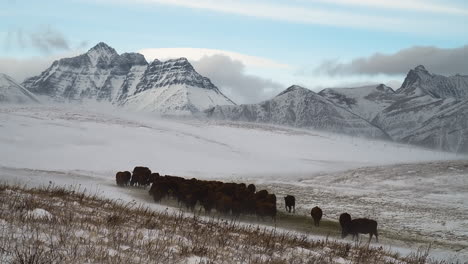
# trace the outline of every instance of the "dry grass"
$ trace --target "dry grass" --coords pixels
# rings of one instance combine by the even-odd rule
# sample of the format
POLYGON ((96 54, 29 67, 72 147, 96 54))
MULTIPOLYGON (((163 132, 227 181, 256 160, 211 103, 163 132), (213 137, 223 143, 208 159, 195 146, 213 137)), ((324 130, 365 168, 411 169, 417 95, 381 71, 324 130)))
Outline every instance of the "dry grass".
POLYGON ((406 257, 378 248, 314 239, 302 234, 279 231, 273 228, 256 225, 240 224, 233 220, 223 220, 212 218, 189 217, 182 213, 157 212, 131 203, 124 203, 103 199, 75 190, 51 186, 47 188, 31 189, 16 186, 0 185, 0 263, 177 263, 434 263, 427 257, 428 251, 417 252, 406 257))

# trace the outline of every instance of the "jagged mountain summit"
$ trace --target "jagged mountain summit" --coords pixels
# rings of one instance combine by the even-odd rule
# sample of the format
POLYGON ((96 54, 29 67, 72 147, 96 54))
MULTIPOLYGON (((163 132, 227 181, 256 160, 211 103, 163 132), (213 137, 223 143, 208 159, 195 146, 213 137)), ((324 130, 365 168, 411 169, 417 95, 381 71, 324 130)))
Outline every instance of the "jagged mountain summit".
POLYGON ((13 78, 5 74, 0 73, 0 103, 10 103, 14 104, 31 103, 39 103, 39 100, 30 92, 22 86, 16 82, 13 78))
POLYGON ((396 141, 414 144, 432 148, 455 152, 468 152, 468 126, 467 122, 468 116, 467 104, 468 100, 468 76, 458 75, 448 77, 431 73, 423 66, 421 65, 409 71, 402 85, 396 92, 402 97, 394 103, 380 112, 372 121, 372 123, 382 128, 396 141))
POLYGON ((112 48, 105 43, 101 42, 84 54, 71 58, 66 58, 56 61, 47 69, 38 76, 26 79, 22 84, 32 92, 39 95, 47 95, 58 101, 81 101, 87 99, 110 102, 114 104, 138 110, 153 111, 164 113, 192 113, 202 111, 210 107, 220 104, 230 105, 234 103, 224 95, 218 89, 209 79, 198 74, 185 58, 176 59, 163 62, 156 60, 149 64, 141 53, 124 53, 120 55, 112 48))
POLYGON ((448 77, 430 73, 424 66, 420 65, 409 71, 401 87, 395 91, 383 85, 377 85, 353 88, 336 88, 323 90, 319 93, 330 101, 362 117, 383 130, 395 141, 455 152, 468 152, 468 106, 468 76, 458 75, 448 77))
POLYGON ((216 105, 234 105, 236 104, 219 91, 219 90, 209 79, 198 74, 186 58, 180 58, 162 62, 158 60, 154 60, 146 69, 135 89, 133 95, 129 95, 122 103, 126 106, 138 110, 177 113, 191 112, 192 113, 207 109, 216 105))
POLYGON ((321 130, 347 134, 357 136, 362 136, 374 138, 388 138, 385 132, 357 115, 352 113, 345 109, 334 104, 323 97, 308 89, 295 85, 293 85, 273 98, 269 100, 256 104, 249 104, 233 106, 217 106, 207 110, 207 115, 212 118, 238 121, 259 122, 268 123, 321 130))
POLYGON ((468 98, 468 76, 460 75, 450 76, 448 77, 431 73, 422 65, 420 65, 409 71, 401 87, 397 91, 397 93, 409 96, 416 96, 429 95, 435 98, 449 98, 464 99, 468 98))

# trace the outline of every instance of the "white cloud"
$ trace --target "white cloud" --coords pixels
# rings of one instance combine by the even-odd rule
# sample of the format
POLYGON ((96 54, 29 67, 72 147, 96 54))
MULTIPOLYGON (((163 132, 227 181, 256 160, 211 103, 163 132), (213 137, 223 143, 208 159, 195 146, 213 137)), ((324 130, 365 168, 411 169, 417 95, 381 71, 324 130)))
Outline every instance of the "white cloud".
POLYGON ((146 59, 150 62, 155 59, 164 60, 174 58, 185 57, 190 60, 199 60, 205 56, 211 56, 220 54, 229 57, 234 60, 240 61, 247 66, 253 67, 272 68, 289 68, 290 66, 267 58, 257 57, 229 51, 215 49, 193 48, 149 48, 140 50, 138 52, 144 55, 146 59))
POLYGON ((313 1, 285 1, 272 3, 267 1, 223 0, 134 0, 130 3, 159 4, 206 10, 216 12, 266 19, 309 24, 315 24, 342 27, 372 29, 399 32, 412 32, 433 34, 466 33, 468 29, 458 22, 449 21, 452 17, 421 17, 398 13, 378 13, 363 9, 348 9, 347 5, 358 5, 366 7, 377 7, 381 9, 375 11, 389 11, 386 9, 403 9, 409 11, 423 11, 438 12, 444 14, 458 14, 462 17, 468 13, 465 9, 428 2, 408 3, 399 0, 392 4, 393 1, 387 1, 379 0, 375 2, 368 0, 353 0, 349 2, 344 0, 318 0, 318 2, 325 2, 325 5, 320 5, 313 1))
POLYGON ((410 0, 347 0, 310 0, 310 2, 328 3, 340 5, 351 6, 358 6, 380 8, 386 8, 412 11, 436 13, 443 14, 464 15, 468 15, 468 9, 463 8, 458 6, 451 6, 447 5, 447 1, 442 4, 435 2, 430 1, 410 0))

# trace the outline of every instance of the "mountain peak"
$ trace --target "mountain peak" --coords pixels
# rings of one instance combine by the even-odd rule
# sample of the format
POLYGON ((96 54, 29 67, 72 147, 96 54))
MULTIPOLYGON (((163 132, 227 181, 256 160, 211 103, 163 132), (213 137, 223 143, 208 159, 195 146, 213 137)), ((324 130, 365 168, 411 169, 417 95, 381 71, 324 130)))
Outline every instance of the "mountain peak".
POLYGON ((416 89, 415 86, 418 86, 419 83, 426 79, 431 77, 431 75, 426 69, 423 65, 419 65, 413 69, 410 70, 407 75, 402 85, 397 91, 397 93, 403 93, 408 95, 411 94, 420 93, 419 89, 416 89))
POLYGON ((420 65, 416 66, 414 70, 419 71, 417 70, 427 71, 425 67, 423 65, 420 65))
POLYGON ((278 94, 277 97, 291 92, 301 91, 305 91, 309 92, 310 90, 307 89, 298 85, 292 85, 285 90, 278 94))
POLYGON ((414 72, 415 71, 419 73, 424 73, 429 74, 429 73, 426 68, 422 65, 418 65, 418 66, 414 68, 414 72))
POLYGON ((95 45, 95 46, 88 50, 90 51, 87 52, 93 51, 97 51, 104 50, 116 53, 115 49, 114 49, 105 43, 104 42, 100 42, 95 45))
POLYGON ((86 54, 89 58, 92 64, 92 65, 99 66, 109 65, 113 57, 118 56, 118 54, 114 49, 103 42, 99 42, 99 43, 89 50, 86 54))
POLYGON ((385 92, 395 93, 395 91, 390 87, 384 84, 380 84, 375 88, 380 91, 385 92))

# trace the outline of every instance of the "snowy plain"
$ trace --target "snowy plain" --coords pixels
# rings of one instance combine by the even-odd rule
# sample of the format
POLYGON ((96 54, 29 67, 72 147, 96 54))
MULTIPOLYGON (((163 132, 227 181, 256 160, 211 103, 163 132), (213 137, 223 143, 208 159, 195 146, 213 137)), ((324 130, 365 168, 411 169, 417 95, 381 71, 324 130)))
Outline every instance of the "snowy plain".
MULTIPOLYGON (((142 165, 160 173, 205 179, 252 182, 281 194, 293 194, 300 198, 299 213, 307 214, 307 208, 315 204, 327 209, 326 217, 334 218, 349 205, 358 215, 376 218, 380 226, 397 234, 403 232, 417 238, 431 236, 435 239, 453 242, 455 246, 439 250, 446 256, 450 253, 462 259, 468 258, 468 251, 466 242, 468 226, 466 219, 468 214, 467 193, 467 170, 464 166, 465 156, 435 151, 382 141, 369 140, 315 131, 295 129, 269 125, 178 118, 170 120, 150 114, 124 112, 111 108, 93 105, 84 106, 14 106, 1 105, 0 110, 0 181, 34 186, 47 184, 66 185, 97 193, 109 198, 143 202, 149 201, 136 195, 132 191, 115 188, 115 171, 130 170, 135 166, 142 165), (440 165, 438 172, 430 162, 456 160, 453 166, 440 165), (449 202, 448 211, 438 211, 445 207, 449 202), (420 219, 420 226, 411 219, 420 219)), ((401 247, 415 249, 411 244, 396 244, 401 247)), ((166 208, 152 204, 153 208, 166 208)))

